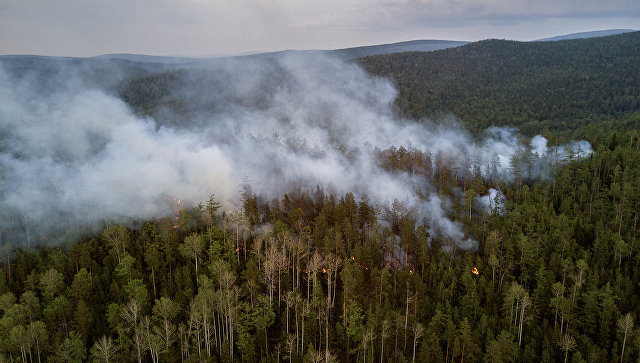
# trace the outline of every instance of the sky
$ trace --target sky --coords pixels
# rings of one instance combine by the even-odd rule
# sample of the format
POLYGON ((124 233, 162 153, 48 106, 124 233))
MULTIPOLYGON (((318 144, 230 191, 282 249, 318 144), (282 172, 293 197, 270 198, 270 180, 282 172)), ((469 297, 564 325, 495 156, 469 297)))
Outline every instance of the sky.
POLYGON ((185 56, 208 56, 294 49, 334 49, 418 39, 477 40, 491 38, 529 40, 577 32, 610 29, 640 29, 640 0, 346 0, 46 0, 1 0, 0 5, 0 54, 30 54, 64 56, 90 56, 115 53, 185 56))

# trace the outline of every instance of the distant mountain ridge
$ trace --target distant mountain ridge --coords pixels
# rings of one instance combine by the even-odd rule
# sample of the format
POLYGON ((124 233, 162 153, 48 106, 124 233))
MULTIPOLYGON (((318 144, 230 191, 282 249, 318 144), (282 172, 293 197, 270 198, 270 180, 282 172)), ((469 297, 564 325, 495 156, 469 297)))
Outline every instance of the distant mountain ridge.
POLYGON ((308 53, 329 54, 334 55, 344 59, 353 59, 367 56, 414 51, 434 51, 464 45, 470 43, 466 41, 437 40, 413 40, 394 43, 374 45, 328 50, 287 50, 268 52, 206 57, 189 57, 157 56, 133 54, 106 54, 90 58, 99 59, 116 59, 140 62, 171 64, 205 61, 212 59, 233 58, 264 57, 276 56, 286 54, 299 53, 310 54, 308 53))
POLYGON ((54 83, 55 77, 68 73, 73 69, 82 75, 80 82, 87 84, 91 83, 103 89, 114 92, 120 83, 126 79, 146 76, 155 73, 175 70, 181 68, 194 66, 199 67, 206 66, 235 59, 258 59, 280 57, 286 54, 329 54, 345 60, 352 60, 360 57, 412 51, 422 52, 439 50, 469 44, 464 41, 434 40, 414 40, 404 42, 329 50, 288 50, 264 53, 210 57, 203 58, 195 57, 161 56, 122 53, 118 54, 107 54, 90 57, 77 57, 26 55, 0 55, 0 65, 2 69, 13 77, 20 78, 31 72, 40 75, 34 78, 42 83, 42 87, 47 87, 54 83))
MULTIPOLYGON (((471 43, 470 41, 438 40, 433 39, 429 40, 412 40, 393 43, 353 47, 329 50, 286 50, 270 52, 260 52, 243 54, 200 57, 163 56, 123 53, 107 54, 89 57, 77 57, 30 55, 0 55, 0 61, 5 60, 12 62, 26 61, 31 62, 42 62, 48 59, 59 62, 68 61, 75 62, 96 60, 101 62, 106 61, 122 61, 153 64, 168 66, 194 62, 199 62, 223 58, 276 56, 284 54, 297 53, 324 53, 334 55, 347 60, 369 56, 408 52, 425 52, 446 49, 465 45, 471 43)), ((568 34, 534 40, 534 42, 579 39, 607 36, 636 31, 631 29, 610 29, 568 34)))
POLYGON ((562 40, 583 39, 590 38, 607 36, 620 34, 632 32, 637 31, 632 29, 610 29, 608 30, 603 30, 584 32, 574 33, 539 39, 534 41, 558 41, 562 40))
POLYGON ((410 41, 407 41, 395 43, 376 45, 356 47, 340 49, 328 51, 329 53, 337 55, 343 58, 351 59, 375 55, 387 54, 414 51, 432 51, 450 48, 464 45, 470 43, 467 41, 435 40, 414 40, 410 41))
POLYGON ((116 59, 129 61, 136 62, 148 63, 169 64, 175 64, 187 62, 196 61, 207 58, 188 57, 174 56, 162 56, 148 55, 138 54, 120 53, 118 54, 107 54, 98 56, 90 57, 90 59, 116 59))
MULTIPOLYGON (((270 56, 293 53, 326 53, 334 55, 344 59, 352 59, 369 56, 398 53, 407 52, 421 52, 441 50, 465 45, 471 43, 470 41, 440 40, 431 39, 427 40, 414 40, 383 44, 362 46, 328 50, 286 50, 270 52, 261 52, 233 55, 227 55, 207 57, 172 57, 131 54, 107 54, 91 58, 102 58, 119 59, 131 61, 171 64, 187 62, 195 62, 213 59, 240 57, 270 56)), ((614 35, 636 31, 632 29, 610 29, 608 30, 602 30, 567 34, 535 40, 533 41, 552 41, 590 38, 614 35)))

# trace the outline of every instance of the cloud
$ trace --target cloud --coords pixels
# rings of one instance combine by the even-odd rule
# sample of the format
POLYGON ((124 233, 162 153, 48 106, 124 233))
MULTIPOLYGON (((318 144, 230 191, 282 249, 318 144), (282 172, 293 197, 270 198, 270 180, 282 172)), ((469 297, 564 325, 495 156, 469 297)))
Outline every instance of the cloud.
POLYGON ((169 0, 150 1, 98 0, 93 1, 67 0, 62 3, 45 0, 4 0, 0 6, 0 50, 4 53, 89 56, 110 53, 139 53, 165 55, 207 55, 290 49, 331 49, 421 38, 475 40, 488 37, 531 38, 605 28, 632 28, 637 26, 640 9, 640 2, 631 0, 595 1, 532 1, 482 0, 478 1, 420 0, 393 1, 387 0, 304 1, 284 0, 273 1, 189 0, 185 1, 169 0))

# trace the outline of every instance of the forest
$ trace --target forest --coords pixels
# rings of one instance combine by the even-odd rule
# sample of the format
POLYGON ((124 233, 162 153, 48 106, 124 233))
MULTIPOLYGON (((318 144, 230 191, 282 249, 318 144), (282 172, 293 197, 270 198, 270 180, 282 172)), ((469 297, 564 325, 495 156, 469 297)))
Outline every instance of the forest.
MULTIPOLYGON (((509 168, 514 178, 506 180, 481 173, 491 165, 473 165, 471 155, 447 156, 404 146, 372 149, 377 166, 388 173, 426 180, 436 194, 453 201, 446 217, 462 224, 465 236, 477 242, 471 249, 437 232, 415 209, 397 200, 389 205, 374 204, 366 194, 332 193, 320 185, 294 189, 277 197, 255 193, 249 184, 240 185, 238 209, 225 208, 215 194, 195 206, 182 205, 177 198, 163 216, 129 224, 103 221, 99 232, 63 244, 14 247, 6 240, 0 265, 0 361, 23 362, 477 362, 631 362, 640 360, 640 240, 638 236, 640 205, 640 128, 638 67, 640 32, 609 37, 548 43, 525 43, 491 40, 434 52, 393 54, 358 59, 372 74, 393 78, 399 90, 396 112, 413 119, 453 113, 474 132, 492 126, 518 126, 526 136, 542 131, 552 142, 579 134, 590 142, 594 153, 580 158, 569 152, 551 170, 552 178, 537 178, 527 171, 537 156, 528 149, 512 158, 509 168), (485 205, 477 201, 493 189, 502 192, 485 205)), ((171 71, 129 80, 120 85, 120 95, 138 113, 159 117, 160 103, 180 114, 187 101, 171 93, 182 74, 171 71)), ((347 157, 354 150, 339 149, 347 157)), ((416 186, 417 198, 426 198, 416 186)))
POLYGON ((490 126, 517 126, 522 133, 532 136, 543 131, 582 137, 588 129, 603 127, 624 130, 630 126, 622 123, 626 117, 639 109, 640 91, 637 86, 640 82, 640 68, 637 50, 640 46, 640 31, 615 36, 552 42, 522 42, 492 39, 435 52, 409 52, 360 58, 359 63, 372 74, 393 79, 399 91, 396 106, 401 115, 415 119, 452 113, 458 117, 473 131, 480 132, 490 126))

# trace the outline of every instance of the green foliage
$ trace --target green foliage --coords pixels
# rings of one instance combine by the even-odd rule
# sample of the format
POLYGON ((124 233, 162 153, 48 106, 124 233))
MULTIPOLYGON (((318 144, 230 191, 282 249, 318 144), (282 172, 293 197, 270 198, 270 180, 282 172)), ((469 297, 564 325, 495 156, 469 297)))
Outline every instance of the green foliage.
POLYGON ((555 42, 521 42, 501 40, 486 40, 459 47, 432 52, 409 52, 366 57, 359 60, 360 64, 372 74, 393 79, 400 92, 395 104, 402 115, 414 119, 452 114, 457 116, 476 134, 491 126, 517 126, 523 134, 531 135, 550 130, 565 132, 591 125, 619 128, 622 120, 635 112, 635 117, 626 121, 625 127, 639 124, 637 111, 640 107, 640 68, 640 55, 636 50, 640 48, 640 31, 615 36, 555 42))
MULTIPOLYGON (((268 203, 244 188, 244 210, 220 215, 214 198, 201 208, 183 212, 192 215, 189 223, 175 228, 171 217, 147 221, 139 230, 113 225, 94 237, 57 249, 44 247, 17 252, 0 264, 4 281, 0 288, 0 359, 80 362, 89 357, 95 361, 265 361, 320 361, 324 359, 346 361, 495 361, 638 361, 640 340, 635 320, 640 314, 640 242, 638 236, 640 211, 640 142, 637 129, 590 134, 595 152, 588 158, 572 161, 554 171, 554 180, 538 181, 524 178, 511 185, 457 171, 443 159, 411 148, 374 150, 379 165, 390 172, 433 177, 434 189, 455 202, 449 216, 464 224, 465 232, 479 242, 477 249, 464 251, 435 232, 411 210, 396 200, 389 206, 372 205, 366 196, 326 194, 318 187, 312 197, 299 189, 268 203), (486 194, 488 188, 499 188, 505 194, 504 213, 481 211, 474 204, 475 196, 486 194)), ((512 42, 488 41, 455 52, 476 52, 474 57, 487 57, 485 51, 523 56, 523 69, 515 68, 516 73, 546 64, 540 52, 546 49, 552 56, 556 46, 573 47, 570 42, 557 45, 525 45, 526 55, 512 42)), ((572 63, 577 59, 559 59, 547 64, 572 63)), ((637 35, 620 38, 631 45, 637 35)), ((407 54, 398 57, 431 57, 436 56, 407 54)), ((495 79, 484 83, 495 88, 495 79)), ((605 47, 598 39, 592 45, 605 47)))
POLYGON ((84 361, 85 355, 85 351, 82 340, 81 336, 77 332, 72 330, 66 338, 62 340, 61 344, 56 347, 55 354, 53 357, 53 362, 60 362, 79 363, 84 361))
POLYGON ((40 287, 42 291, 43 295, 47 300, 51 300, 56 293, 62 288, 64 284, 63 277, 58 271, 52 268, 46 271, 41 275, 40 280, 40 287))

